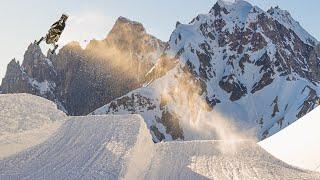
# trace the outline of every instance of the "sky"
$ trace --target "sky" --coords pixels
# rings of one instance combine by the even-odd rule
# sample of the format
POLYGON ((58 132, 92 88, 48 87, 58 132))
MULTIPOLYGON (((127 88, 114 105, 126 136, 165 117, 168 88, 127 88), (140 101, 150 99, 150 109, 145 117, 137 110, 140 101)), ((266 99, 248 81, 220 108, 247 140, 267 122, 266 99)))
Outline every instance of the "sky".
MULTIPOLYGON (((115 21, 120 15, 142 23, 149 33, 164 41, 168 40, 174 28, 177 21, 184 23, 189 23, 196 15, 204 13, 208 13, 212 6, 215 4, 216 0, 29 0, 25 1, 17 0, 0 0, 0 17, 1 21, 0 36, 0 81, 4 76, 7 64, 14 58, 21 62, 25 51, 30 43, 45 35, 48 29, 52 23, 59 19, 62 13, 67 13, 70 17, 64 33, 61 38, 59 44, 63 45, 71 41, 78 41, 83 45, 88 41, 92 39, 103 39, 112 27, 115 21)), ((320 17, 320 0, 308 0, 304 1, 298 0, 246 0, 252 4, 256 5, 265 10, 277 5, 282 9, 288 10, 295 19, 313 36, 320 40, 320 24, 317 18, 320 17)), ((42 45, 43 51, 47 50, 49 46, 42 45)))

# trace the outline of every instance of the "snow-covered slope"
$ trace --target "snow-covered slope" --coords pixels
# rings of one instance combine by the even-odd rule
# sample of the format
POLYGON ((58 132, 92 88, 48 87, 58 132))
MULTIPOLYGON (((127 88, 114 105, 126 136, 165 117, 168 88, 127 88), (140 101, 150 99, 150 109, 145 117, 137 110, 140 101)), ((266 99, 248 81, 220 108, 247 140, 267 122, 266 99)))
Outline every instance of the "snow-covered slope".
POLYGON ((314 110, 294 123, 278 133, 270 137, 259 143, 260 146, 276 157, 288 163, 301 168, 320 171, 320 114, 320 106, 314 110))
POLYGON ((300 170, 286 164, 281 161, 276 159, 262 149, 255 142, 241 141, 201 141, 179 142, 161 143, 157 144, 155 154, 151 161, 151 166, 146 175, 145 179, 210 179, 225 180, 229 179, 250 180, 257 180, 261 179, 265 180, 282 179, 280 180, 303 179, 319 179, 320 175, 309 171, 300 170))
POLYGON ((125 116, 100 116, 72 117, 51 137, 43 143, 18 154, 11 156, 0 161, 0 179, 118 179, 210 179, 214 178, 222 180, 227 179, 283 179, 320 179, 320 174, 295 168, 276 159, 267 153, 255 143, 250 141, 206 141, 172 142, 154 144, 143 119, 135 114, 125 116))
POLYGON ((156 142, 180 139, 186 140, 199 139, 223 139, 218 131, 225 122, 233 123, 236 129, 244 131, 250 130, 255 138, 262 139, 270 136, 283 129, 315 108, 320 92, 319 84, 320 80, 320 53, 312 53, 316 50, 316 40, 286 13, 278 8, 265 11, 242 0, 230 1, 219 0, 213 7, 208 14, 201 14, 196 17, 188 24, 177 23, 164 54, 149 73, 145 87, 133 91, 96 110, 92 114, 118 114, 137 113, 142 115, 151 131, 156 142))
POLYGON ((148 165, 148 157, 152 152, 153 143, 150 135, 141 117, 137 116, 98 116, 92 117, 75 117, 68 120, 52 137, 42 144, 24 152, 0 161, 0 179, 117 179, 129 177, 133 178, 141 176, 141 173, 145 170, 148 165))
POLYGON ((66 118, 66 115, 62 112, 58 110, 56 105, 52 102, 48 100, 35 96, 28 94, 8 94, 6 95, 0 95, 0 158, 5 157, 40 143, 47 139, 51 134, 57 130, 66 118))

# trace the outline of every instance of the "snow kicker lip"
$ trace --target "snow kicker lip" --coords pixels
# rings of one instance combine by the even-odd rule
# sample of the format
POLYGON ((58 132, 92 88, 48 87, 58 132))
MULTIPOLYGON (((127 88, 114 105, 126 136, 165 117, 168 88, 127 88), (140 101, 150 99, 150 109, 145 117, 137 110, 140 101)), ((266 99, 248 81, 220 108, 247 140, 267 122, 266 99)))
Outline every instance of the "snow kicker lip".
POLYGON ((274 158, 266 152, 255 143, 250 141, 202 141, 174 142, 153 144, 151 136, 141 116, 135 115, 127 115, 123 116, 98 116, 72 117, 66 121, 56 133, 44 143, 23 152, 0 161, 0 179, 112 179, 208 179, 212 178, 225 179, 229 178, 250 179, 292 179, 299 178, 313 179, 320 178, 319 174, 301 170, 290 166, 274 158), (233 149, 231 145, 235 145, 233 149))

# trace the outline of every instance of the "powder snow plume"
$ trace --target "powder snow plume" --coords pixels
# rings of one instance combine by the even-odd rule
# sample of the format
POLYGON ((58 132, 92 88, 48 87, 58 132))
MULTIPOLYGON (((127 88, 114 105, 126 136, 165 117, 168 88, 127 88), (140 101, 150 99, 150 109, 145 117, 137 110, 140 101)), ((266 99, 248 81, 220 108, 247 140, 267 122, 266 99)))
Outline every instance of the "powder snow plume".
MULTIPOLYGON (((175 115, 178 118, 173 118, 173 121, 180 119, 179 123, 184 132, 185 140, 228 140, 233 141, 250 139, 251 140, 255 140, 254 136, 255 132, 254 130, 247 130, 247 132, 240 131, 238 127, 236 127, 234 123, 235 119, 227 118, 216 109, 210 107, 203 96, 202 96, 204 89, 201 84, 194 75, 184 68, 175 68, 168 72, 166 77, 175 77, 173 78, 160 78, 156 89, 161 97, 162 104, 167 104, 167 109, 169 109, 170 113, 175 115)), ((180 67, 186 67, 182 65, 180 67)))

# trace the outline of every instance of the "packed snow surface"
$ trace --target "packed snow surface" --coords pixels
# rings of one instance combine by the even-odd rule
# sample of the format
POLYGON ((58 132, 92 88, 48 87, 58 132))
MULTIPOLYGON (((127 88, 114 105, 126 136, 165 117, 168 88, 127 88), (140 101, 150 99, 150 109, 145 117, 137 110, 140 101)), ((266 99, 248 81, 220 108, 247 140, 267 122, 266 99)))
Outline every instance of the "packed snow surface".
POLYGON ((296 166, 301 168, 320 171, 320 133, 319 129, 320 125, 320 106, 314 110, 294 123, 278 133, 263 141, 258 144, 263 147, 263 148, 276 157, 288 163, 296 166))
MULTIPOLYGON (((118 116, 111 115, 103 116, 70 117, 48 138, 42 143, 0 160, 0 179, 99 179, 223 179, 320 179, 320 175, 314 172, 299 169, 286 164, 267 153, 254 142, 250 141, 201 141, 171 142, 154 144, 150 132, 141 116, 135 115, 124 115, 118 116)), ((33 121, 41 124, 44 121, 33 121)), ((64 114, 60 118, 65 119, 64 114)), ((30 108, 33 103, 29 102, 30 108)), ((31 99, 38 99, 30 96, 31 99)), ((2 116, 7 113, 2 112, 2 116)))
POLYGON ((63 112, 59 111, 54 103, 48 100, 35 96, 28 94, 13 94, 1 95, 0 93, 0 159, 2 158, 21 151, 27 148, 35 145, 40 143, 44 141, 54 132, 59 128, 62 123, 66 118, 66 116, 63 112))

